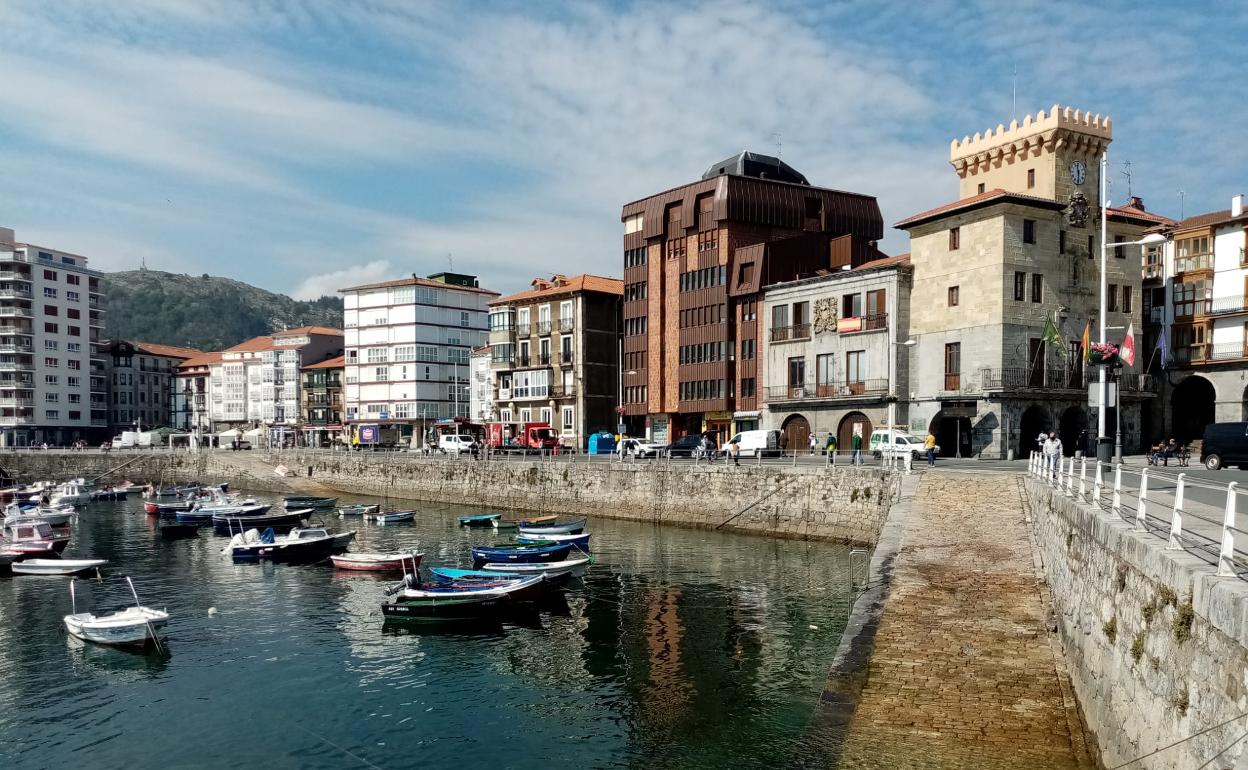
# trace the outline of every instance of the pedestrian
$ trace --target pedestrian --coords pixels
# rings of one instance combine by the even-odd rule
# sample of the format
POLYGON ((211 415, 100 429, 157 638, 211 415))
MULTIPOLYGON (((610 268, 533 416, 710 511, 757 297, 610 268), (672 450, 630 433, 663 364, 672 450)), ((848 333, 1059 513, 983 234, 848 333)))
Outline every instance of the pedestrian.
POLYGON ((779 443, 782 456, 784 455, 787 449, 788 439, 787 432, 782 431, 780 434, 780 438, 779 443))
POLYGON ((862 436, 860 432, 856 432, 852 435, 851 442, 851 465, 861 465, 862 436))
POLYGON ((740 452, 739 439, 735 437, 729 444, 729 453, 732 459, 734 466, 739 466, 739 456, 740 452))
POLYGON ((818 442, 816 433, 812 431, 809 437, 809 443, 810 455, 813 456, 816 454, 817 450, 818 442))
POLYGON ((926 436, 924 444, 926 452, 928 464, 930 466, 934 466, 935 462, 936 444, 936 438, 931 430, 929 430, 926 436))
POLYGON ((1048 432, 1042 431, 1038 434, 1036 439, 1037 447, 1037 451, 1043 452, 1044 446, 1049 436, 1048 432))
POLYGON ((837 449, 837 441, 835 436, 830 430, 827 436, 825 449, 827 456, 827 462, 831 465, 835 466, 835 456, 837 449))
POLYGON ((1046 468, 1051 478, 1056 478, 1059 471, 1063 450, 1062 442, 1055 432, 1050 432, 1043 446, 1043 451, 1046 463, 1046 468))

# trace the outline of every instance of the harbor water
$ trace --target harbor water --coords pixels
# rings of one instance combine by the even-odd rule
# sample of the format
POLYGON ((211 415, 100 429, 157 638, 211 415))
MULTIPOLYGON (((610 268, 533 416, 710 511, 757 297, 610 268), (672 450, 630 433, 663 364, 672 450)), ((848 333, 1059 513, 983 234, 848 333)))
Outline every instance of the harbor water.
MULTIPOLYGON (((67 577, 0 577, 0 758, 6 768, 260 767, 303 768, 488 766, 494 768, 707 768, 784 766, 803 740, 851 604, 848 548, 590 518, 595 564, 584 580, 570 583, 565 603, 498 625, 404 627, 384 623, 379 608, 389 580, 335 571, 331 566, 235 565, 219 552, 227 541, 206 529, 195 539, 164 542, 137 498, 83 506, 66 558, 108 558, 103 581, 77 580, 78 609, 111 610, 131 601, 122 576, 131 575, 145 605, 169 609, 165 654, 139 654, 82 644, 66 636, 61 618, 71 611, 67 577)), ((481 511, 390 500, 387 508, 418 507, 415 522, 383 526, 325 515, 329 527, 359 529, 352 551, 423 551, 425 566, 470 566, 469 545, 508 539, 489 530, 459 528, 455 516, 481 511)))

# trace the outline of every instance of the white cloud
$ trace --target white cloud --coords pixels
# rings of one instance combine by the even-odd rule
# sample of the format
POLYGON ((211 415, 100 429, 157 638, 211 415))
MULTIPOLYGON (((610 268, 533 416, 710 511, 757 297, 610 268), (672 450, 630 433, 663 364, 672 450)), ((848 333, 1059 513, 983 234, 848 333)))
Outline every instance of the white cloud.
POLYGON ((336 296, 339 289, 351 286, 393 279, 400 277, 392 273, 391 264, 389 260, 376 260, 366 263, 347 267, 311 276, 303 280, 290 294, 296 299, 305 300, 314 300, 326 295, 336 296))

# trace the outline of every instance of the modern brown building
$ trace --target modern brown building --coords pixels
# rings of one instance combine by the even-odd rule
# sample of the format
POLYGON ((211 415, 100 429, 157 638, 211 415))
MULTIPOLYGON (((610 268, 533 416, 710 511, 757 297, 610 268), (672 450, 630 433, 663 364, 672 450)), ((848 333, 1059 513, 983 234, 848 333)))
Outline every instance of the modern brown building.
MULTIPOLYGON (((759 427, 761 379, 759 356, 764 323, 761 298, 765 286, 810 275, 819 270, 851 268, 884 256, 875 246, 883 231, 882 217, 875 197, 811 186, 805 177, 777 158, 745 152, 710 167, 699 180, 625 205, 621 214, 624 227, 624 324, 622 389, 624 420, 628 433, 666 442, 701 430, 717 433, 722 441, 731 432, 759 427)), ((810 318, 791 318, 791 326, 810 324, 810 318)))
POLYGON ((302 368, 303 381, 302 396, 302 419, 303 445, 321 447, 329 446, 343 434, 343 376, 345 365, 345 356, 338 356, 302 368))

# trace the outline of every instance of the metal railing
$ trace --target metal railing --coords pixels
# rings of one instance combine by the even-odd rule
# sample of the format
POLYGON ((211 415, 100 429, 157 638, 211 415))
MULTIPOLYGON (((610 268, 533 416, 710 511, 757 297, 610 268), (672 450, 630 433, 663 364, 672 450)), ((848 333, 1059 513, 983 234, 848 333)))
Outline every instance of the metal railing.
MULTIPOLYGON (((984 390, 1024 389, 1063 389, 1084 390, 1092 383, 1098 381, 1099 373, 1092 369, 1085 370, 1061 368, 1042 369, 1038 367, 1004 367, 980 369, 981 380, 984 390)), ((1151 392, 1157 387, 1154 376, 1129 373, 1123 373, 1117 378, 1121 389, 1126 392, 1151 392)))
POLYGON ((810 382, 794 385, 769 386, 764 389, 764 400, 768 402, 793 401, 807 401, 843 398, 847 399, 873 395, 884 395, 888 393, 889 385, 887 378, 879 378, 854 381, 824 382, 825 383, 810 382))
POLYGON ((574 320, 570 318, 561 318, 559 322, 559 328, 561 332, 569 332, 573 330, 574 326, 574 320))
POLYGON ((1248 579, 1248 531, 1239 525, 1240 495, 1245 494, 1234 481, 1224 484, 1189 476, 1184 472, 1172 474, 1154 467, 1129 468, 1121 464, 1101 463, 1094 459, 1052 456, 1032 451, 1027 472, 1033 477, 1043 480, 1065 497, 1094 506, 1133 524, 1133 531, 1166 540, 1166 550, 1188 552, 1215 566, 1218 576, 1248 579), (1192 488, 1215 492, 1214 504, 1188 501, 1188 493, 1192 488))
POLYGON ((552 323, 549 321, 539 321, 537 324, 537 332, 539 336, 549 335, 552 330, 552 323))
POLYGON ((526 323, 527 324, 518 324, 516 327, 516 332, 517 336, 522 337, 526 337, 530 336, 531 332, 531 325, 526 323))
POLYGON ((811 328, 810 324, 798 324, 796 325, 771 327, 770 332, 770 340, 773 342, 779 342, 796 340, 809 339, 811 335, 811 328))

